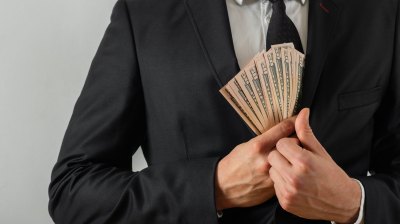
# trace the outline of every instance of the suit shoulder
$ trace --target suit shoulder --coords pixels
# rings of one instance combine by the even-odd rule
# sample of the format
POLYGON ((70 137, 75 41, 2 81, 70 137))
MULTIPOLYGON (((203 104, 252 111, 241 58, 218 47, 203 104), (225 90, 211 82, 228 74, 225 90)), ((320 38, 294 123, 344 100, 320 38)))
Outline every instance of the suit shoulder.
POLYGON ((117 0, 119 1, 123 1, 127 4, 127 8, 131 15, 142 20, 146 18, 151 19, 156 19, 156 17, 170 16, 180 14, 184 9, 184 4, 185 0, 162 0, 164 1, 156 0, 117 0))

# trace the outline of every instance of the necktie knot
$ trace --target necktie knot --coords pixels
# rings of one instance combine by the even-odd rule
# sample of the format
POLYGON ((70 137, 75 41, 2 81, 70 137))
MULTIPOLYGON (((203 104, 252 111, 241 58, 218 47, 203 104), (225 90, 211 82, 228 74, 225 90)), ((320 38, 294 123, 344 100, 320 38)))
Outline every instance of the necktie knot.
POLYGON ((294 24, 291 20, 286 13, 286 6, 283 0, 268 0, 273 4, 272 7, 273 10, 267 33, 267 39, 266 48, 269 49, 272 45, 277 44, 288 43, 292 42, 297 50, 303 52, 301 41, 299 34, 294 24))
POLYGON ((280 11, 282 12, 279 14, 285 14, 286 8, 286 6, 283 0, 269 0, 269 2, 273 4, 272 5, 273 10, 280 11))

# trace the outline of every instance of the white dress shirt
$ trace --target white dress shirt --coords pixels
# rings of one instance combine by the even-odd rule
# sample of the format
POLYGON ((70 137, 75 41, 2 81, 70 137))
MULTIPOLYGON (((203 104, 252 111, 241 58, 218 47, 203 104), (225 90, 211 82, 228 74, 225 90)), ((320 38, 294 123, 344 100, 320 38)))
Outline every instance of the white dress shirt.
MULTIPOLYGON (((230 23, 234 48, 235 52, 240 68, 244 68, 256 54, 266 48, 266 37, 270 20, 272 15, 272 4, 267 0, 226 0, 227 9, 230 23)), ((286 7, 286 13, 293 22, 299 33, 299 34, 305 53, 307 48, 308 20, 309 2, 306 0, 284 0, 286 7)), ((361 189, 362 195, 360 203, 360 210, 358 218, 355 224, 359 224, 363 223, 364 211, 365 193, 362 183, 356 180, 359 184, 361 189)))
MULTIPOLYGON (((227 7, 231 30, 233 38, 233 43, 239 65, 242 68, 259 52, 266 48, 266 36, 272 14, 272 4, 267 0, 226 0, 227 7)), ((304 0, 295 0, 287 1, 285 0, 286 8, 286 13, 293 22, 298 31, 304 50, 307 49, 308 14, 309 7, 308 6, 308 1, 304 0)))

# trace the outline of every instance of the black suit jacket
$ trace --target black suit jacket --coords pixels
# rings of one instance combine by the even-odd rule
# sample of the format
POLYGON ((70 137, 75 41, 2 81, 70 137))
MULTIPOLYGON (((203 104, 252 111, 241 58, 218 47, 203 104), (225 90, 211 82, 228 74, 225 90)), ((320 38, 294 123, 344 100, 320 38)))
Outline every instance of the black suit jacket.
MULTIPOLYGON (((77 102, 62 145, 58 160, 54 168, 49 189, 49 211, 56 223, 176 223, 211 224, 217 223, 214 198, 214 171, 219 160, 237 145, 255 136, 218 91, 239 69, 233 46, 225 0, 119 0, 114 7, 110 23, 93 61, 83 89, 77 102), (131 172, 131 156, 141 145, 149 167, 139 172, 131 172)), ((360 179, 366 190, 365 219, 367 224, 400 223, 400 8, 398 0, 310 0, 307 58, 302 103, 302 107, 311 107, 311 125, 316 135, 336 162, 351 176, 360 179), (367 170, 374 174, 367 178, 367 170)), ((261 205, 250 208, 227 209, 219 223, 272 223, 275 218, 275 223, 313 223, 284 212, 274 198, 261 205)))

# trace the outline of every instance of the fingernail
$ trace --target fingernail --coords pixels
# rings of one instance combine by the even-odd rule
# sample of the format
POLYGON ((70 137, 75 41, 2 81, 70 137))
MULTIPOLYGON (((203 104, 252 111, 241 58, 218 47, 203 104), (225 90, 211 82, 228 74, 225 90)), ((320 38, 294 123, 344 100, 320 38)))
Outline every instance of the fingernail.
POLYGON ((305 110, 307 111, 306 114, 306 119, 307 123, 309 123, 310 109, 308 108, 305 110))

